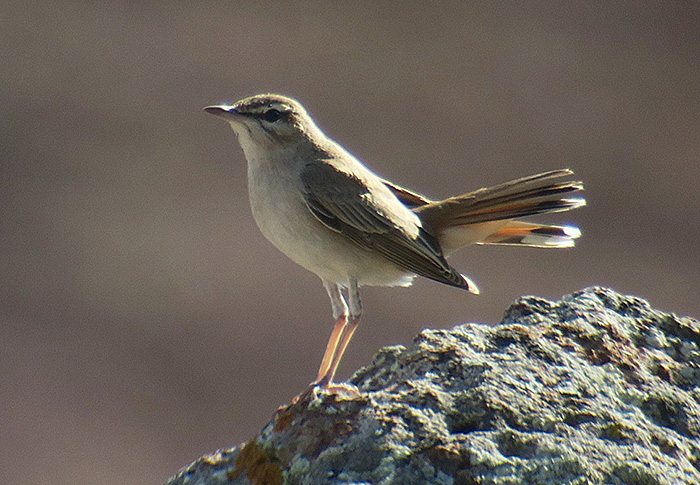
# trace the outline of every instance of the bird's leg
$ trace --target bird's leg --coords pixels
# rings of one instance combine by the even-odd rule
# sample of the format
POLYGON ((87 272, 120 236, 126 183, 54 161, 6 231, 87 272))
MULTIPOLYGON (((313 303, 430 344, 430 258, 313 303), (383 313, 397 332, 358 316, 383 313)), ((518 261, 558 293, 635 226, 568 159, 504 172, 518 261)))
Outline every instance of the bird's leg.
POLYGON ((345 389, 336 389, 336 386, 331 385, 331 379, 335 372, 332 368, 334 364, 337 368, 336 355, 348 323, 349 310, 340 285, 329 281, 323 280, 323 284, 330 298, 335 322, 334 328, 328 341, 318 373, 317 379, 309 385, 307 389, 292 400, 292 404, 302 401, 308 397, 314 395, 318 387, 332 391, 344 391, 345 389))
POLYGON ((329 370, 339 343, 341 336, 347 324, 347 315, 341 315, 335 319, 335 324, 332 332, 327 344, 321 365, 320 365, 316 382, 320 381, 322 378, 329 370))
POLYGON ((335 324, 331 335, 328 341, 324 355, 318 373, 316 383, 320 382, 323 377, 328 373, 339 343, 342 334, 347 324, 348 314, 348 309, 338 285, 324 280, 323 284, 326 289, 331 300, 331 302, 335 324))
POLYGON ((341 359, 359 323, 362 311, 361 301, 359 295, 359 288, 356 281, 351 281, 349 286, 341 293, 348 313, 345 323, 340 342, 336 344, 336 350, 329 367, 324 374, 319 376, 316 384, 326 389, 334 391, 349 393, 354 395, 358 393, 356 388, 347 384, 339 385, 332 382, 341 359))
POLYGON ((292 403, 298 403, 315 394, 318 388, 331 392, 351 397, 356 397, 360 393, 355 386, 341 383, 337 384, 332 382, 343 354, 359 322, 361 311, 361 305, 359 297, 359 291, 357 283, 352 281, 348 289, 342 285, 323 280, 323 284, 329 295, 331 301, 335 323, 334 328, 328 341, 316 381, 312 382, 308 389, 293 399, 292 403))

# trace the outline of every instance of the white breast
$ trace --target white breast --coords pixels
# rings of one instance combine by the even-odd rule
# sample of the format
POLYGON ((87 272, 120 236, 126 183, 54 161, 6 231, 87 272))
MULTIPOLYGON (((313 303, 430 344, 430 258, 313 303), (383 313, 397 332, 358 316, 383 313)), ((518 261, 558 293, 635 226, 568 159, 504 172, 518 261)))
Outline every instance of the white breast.
POLYGON ((291 259, 304 268, 331 282, 345 283, 354 278, 359 284, 385 286, 406 286, 412 282, 414 275, 410 274, 376 254, 359 246, 320 223, 306 206, 302 194, 298 167, 304 163, 289 163, 294 154, 279 151, 272 156, 268 151, 264 157, 252 150, 245 150, 248 166, 249 195, 253 215, 260 230, 270 242, 291 259))

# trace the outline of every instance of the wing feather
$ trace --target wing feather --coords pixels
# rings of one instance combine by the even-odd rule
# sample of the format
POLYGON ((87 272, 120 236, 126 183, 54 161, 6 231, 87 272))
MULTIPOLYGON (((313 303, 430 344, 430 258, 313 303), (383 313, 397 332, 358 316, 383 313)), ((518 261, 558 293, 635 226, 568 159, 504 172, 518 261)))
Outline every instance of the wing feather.
POLYGON ((469 282, 447 263, 436 239, 405 206, 401 204, 382 180, 361 179, 362 175, 343 170, 327 162, 316 162, 305 166, 301 174, 303 196, 307 207, 320 222, 330 229, 345 235, 352 241, 365 249, 379 253, 401 268, 436 281, 461 288, 470 289, 469 282), (386 202, 381 204, 376 201, 386 202))

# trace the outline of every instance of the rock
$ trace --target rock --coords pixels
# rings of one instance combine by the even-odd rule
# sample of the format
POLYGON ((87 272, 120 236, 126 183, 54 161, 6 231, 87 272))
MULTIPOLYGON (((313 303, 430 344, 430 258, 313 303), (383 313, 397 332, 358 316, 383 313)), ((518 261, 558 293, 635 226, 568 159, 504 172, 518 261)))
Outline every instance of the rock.
POLYGON ((398 346, 381 349, 370 365, 359 370, 351 380, 362 392, 353 399, 322 393, 281 409, 259 435, 245 444, 206 456, 179 471, 167 484, 452 484, 456 485, 487 484, 700 484, 700 321, 653 310, 646 301, 602 288, 589 288, 553 302, 535 297, 522 297, 507 310, 501 325, 464 324, 451 330, 424 330, 408 348, 398 346))

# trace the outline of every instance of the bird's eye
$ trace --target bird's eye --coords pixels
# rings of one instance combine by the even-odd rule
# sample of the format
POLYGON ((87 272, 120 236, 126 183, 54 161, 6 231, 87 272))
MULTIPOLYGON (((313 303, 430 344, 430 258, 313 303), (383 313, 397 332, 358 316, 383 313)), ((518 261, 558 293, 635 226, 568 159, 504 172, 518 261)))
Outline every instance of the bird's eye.
POLYGON ((279 120, 281 116, 281 112, 278 110, 273 108, 268 110, 264 113, 264 119, 268 122, 272 123, 277 121, 279 120))

